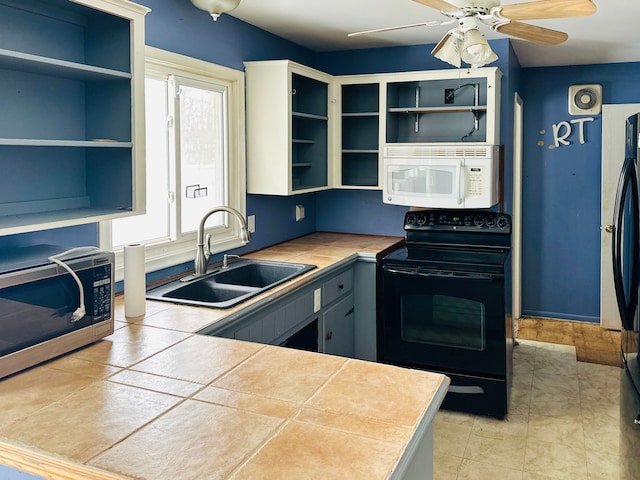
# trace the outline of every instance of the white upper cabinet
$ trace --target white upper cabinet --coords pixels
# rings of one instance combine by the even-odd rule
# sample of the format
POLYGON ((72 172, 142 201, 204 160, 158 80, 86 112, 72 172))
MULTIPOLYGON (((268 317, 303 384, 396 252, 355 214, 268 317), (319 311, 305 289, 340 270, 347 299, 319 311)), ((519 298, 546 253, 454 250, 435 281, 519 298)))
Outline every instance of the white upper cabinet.
POLYGON ((462 144, 499 145, 501 71, 493 67, 473 69, 441 70, 344 76, 331 76, 289 61, 245 62, 247 78, 248 193, 288 195, 328 188, 381 189, 384 145, 462 144))
POLYGON ((499 105, 501 72, 496 68, 477 68, 479 69, 450 70, 404 73, 386 77, 385 85, 386 105, 385 144, 418 144, 463 143, 494 145, 499 144, 499 105))
POLYGON ((338 85, 337 101, 341 109, 335 123, 335 142, 330 158, 332 186, 337 188, 382 189, 382 178, 383 154, 385 145, 406 145, 463 144, 499 145, 499 116, 501 73, 496 67, 475 69, 423 71, 334 77, 338 85))
POLYGON ((4 86, 0 91, 0 182, 0 235, 5 235, 99 221, 143 212, 145 208, 144 120, 144 16, 149 9, 124 0, 0 0, 0 67, 4 86))
POLYGON ((247 102, 246 100, 248 193, 286 195, 315 191, 328 188, 329 147, 332 143, 331 133, 332 109, 335 103, 331 76, 287 60, 279 61, 245 62, 247 102))

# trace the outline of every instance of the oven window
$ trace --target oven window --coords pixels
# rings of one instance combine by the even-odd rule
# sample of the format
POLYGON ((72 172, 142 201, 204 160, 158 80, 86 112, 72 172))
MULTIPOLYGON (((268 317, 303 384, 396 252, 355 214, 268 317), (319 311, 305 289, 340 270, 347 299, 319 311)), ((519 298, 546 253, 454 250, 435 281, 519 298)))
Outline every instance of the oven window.
POLYGON ((403 341, 417 343, 482 351, 485 347, 485 305, 481 302, 459 297, 446 295, 413 294, 401 296, 401 336, 403 341))

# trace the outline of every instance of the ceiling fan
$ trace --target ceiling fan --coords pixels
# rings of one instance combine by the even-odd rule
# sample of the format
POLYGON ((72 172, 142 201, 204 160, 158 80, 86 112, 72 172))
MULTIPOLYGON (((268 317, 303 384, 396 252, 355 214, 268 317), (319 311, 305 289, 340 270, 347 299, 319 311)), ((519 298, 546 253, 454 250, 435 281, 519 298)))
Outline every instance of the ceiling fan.
POLYGON ((348 35, 354 36, 420 26, 432 26, 453 24, 457 22, 457 26, 447 32, 431 53, 437 58, 459 68, 462 60, 475 68, 493 62, 498 58, 490 48, 479 28, 480 24, 485 24, 492 30, 525 40, 544 45, 556 45, 566 41, 568 37, 566 33, 522 22, 520 20, 531 20, 588 16, 594 14, 598 8, 592 0, 540 0, 504 5, 498 0, 413 0, 419 3, 436 9, 450 19, 442 21, 434 21, 356 32, 348 35))

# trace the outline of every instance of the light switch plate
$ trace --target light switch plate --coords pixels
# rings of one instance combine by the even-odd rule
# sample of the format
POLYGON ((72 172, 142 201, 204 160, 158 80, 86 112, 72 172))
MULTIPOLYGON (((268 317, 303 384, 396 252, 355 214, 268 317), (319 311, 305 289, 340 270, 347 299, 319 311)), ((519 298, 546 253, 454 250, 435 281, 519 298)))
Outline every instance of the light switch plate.
POLYGON ((296 221, 300 221, 304 219, 305 217, 305 209, 303 205, 296 205, 295 210, 295 217, 296 221))
POLYGON ((250 233, 255 233, 255 215, 251 215, 247 217, 247 227, 250 233))

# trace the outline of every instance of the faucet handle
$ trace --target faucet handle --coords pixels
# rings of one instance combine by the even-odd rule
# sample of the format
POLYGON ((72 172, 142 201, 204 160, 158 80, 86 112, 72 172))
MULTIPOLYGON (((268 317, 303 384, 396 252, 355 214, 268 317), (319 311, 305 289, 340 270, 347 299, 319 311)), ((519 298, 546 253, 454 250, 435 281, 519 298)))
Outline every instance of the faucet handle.
POLYGON ((205 236, 204 249, 205 256, 207 259, 207 262, 211 255, 211 234, 207 233, 205 236))

